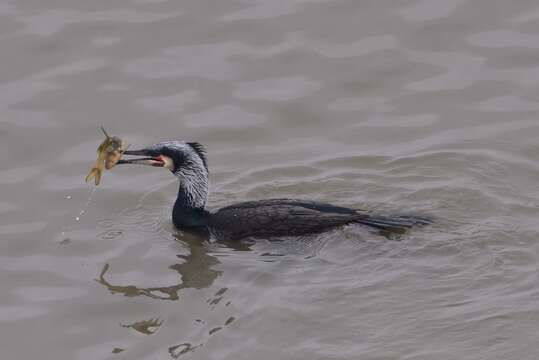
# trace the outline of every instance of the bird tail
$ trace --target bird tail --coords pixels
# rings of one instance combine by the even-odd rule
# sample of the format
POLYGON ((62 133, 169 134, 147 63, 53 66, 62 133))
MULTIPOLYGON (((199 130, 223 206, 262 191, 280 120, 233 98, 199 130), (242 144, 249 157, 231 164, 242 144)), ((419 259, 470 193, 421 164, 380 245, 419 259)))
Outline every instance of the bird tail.
POLYGON ((364 214, 362 214, 363 216, 355 222, 373 227, 383 232, 392 233, 403 233, 412 227, 429 225, 433 222, 432 219, 425 217, 410 215, 399 215, 391 216, 364 214))

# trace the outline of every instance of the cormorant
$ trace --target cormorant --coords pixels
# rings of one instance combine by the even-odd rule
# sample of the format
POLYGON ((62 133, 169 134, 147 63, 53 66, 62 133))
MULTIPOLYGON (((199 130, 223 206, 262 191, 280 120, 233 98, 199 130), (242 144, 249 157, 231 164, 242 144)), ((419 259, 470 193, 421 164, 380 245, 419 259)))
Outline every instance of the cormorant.
POLYGON ((299 236, 319 233, 343 225, 355 223, 369 226, 385 232, 401 233, 415 225, 427 225, 431 220, 422 217, 408 216, 384 216, 371 214, 364 211, 319 202, 289 199, 273 199, 243 202, 231 205, 212 212, 205 209, 208 193, 208 167, 205 149, 198 142, 166 141, 138 150, 126 150, 123 155, 133 155, 144 156, 140 158, 119 160, 118 164, 142 164, 169 169, 179 180, 179 191, 173 208, 172 219, 175 226, 180 229, 193 231, 202 230, 226 239, 239 239, 249 237, 270 237, 299 236))

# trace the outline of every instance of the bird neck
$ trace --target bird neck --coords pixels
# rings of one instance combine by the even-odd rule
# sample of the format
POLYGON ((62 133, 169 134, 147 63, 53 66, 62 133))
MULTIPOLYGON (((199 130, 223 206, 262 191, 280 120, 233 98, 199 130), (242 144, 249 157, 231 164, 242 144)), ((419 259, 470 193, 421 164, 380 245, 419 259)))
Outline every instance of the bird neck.
POLYGON ((205 209, 204 210, 208 194, 208 178, 206 169, 197 169, 198 171, 183 169, 183 171, 176 173, 179 179, 179 188, 177 198, 173 210, 173 221, 176 227, 186 227, 205 226, 208 213, 205 209))
POLYGON ((194 208, 186 206, 177 200, 174 206, 173 210, 172 219, 174 224, 177 228, 196 227, 206 226, 209 214, 209 212, 203 208, 194 208))

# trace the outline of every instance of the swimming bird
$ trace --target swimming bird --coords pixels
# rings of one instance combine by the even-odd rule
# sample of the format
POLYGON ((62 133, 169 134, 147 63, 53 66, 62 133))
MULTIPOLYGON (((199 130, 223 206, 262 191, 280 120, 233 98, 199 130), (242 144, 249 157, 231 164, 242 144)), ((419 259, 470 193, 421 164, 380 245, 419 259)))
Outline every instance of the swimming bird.
POLYGON ((318 233, 347 224, 362 224, 386 232, 401 233, 415 225, 425 225, 431 222, 427 218, 412 216, 385 216, 373 214, 361 210, 327 204, 322 202, 290 199, 272 199, 242 202, 227 206, 215 211, 207 211, 206 206, 209 190, 207 158, 205 148, 198 142, 166 141, 138 150, 126 150, 123 155, 143 156, 139 158, 122 159, 117 164, 139 164, 165 168, 171 171, 179 180, 179 189, 172 213, 172 220, 177 229, 209 232, 221 239, 240 239, 250 237, 269 237, 300 236, 318 233))

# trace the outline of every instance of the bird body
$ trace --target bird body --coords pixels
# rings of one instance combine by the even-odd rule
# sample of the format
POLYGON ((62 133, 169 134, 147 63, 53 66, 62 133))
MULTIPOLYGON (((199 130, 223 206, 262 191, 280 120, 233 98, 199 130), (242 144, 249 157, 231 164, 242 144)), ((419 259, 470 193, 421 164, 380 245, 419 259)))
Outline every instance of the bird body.
POLYGON ((204 149, 200 144, 175 141, 168 141, 135 151, 125 151, 124 155, 142 155, 148 157, 131 160, 120 160, 118 164, 137 163, 168 168, 179 180, 179 190, 172 214, 173 223, 179 229, 207 231, 222 238, 235 239, 250 237, 267 237, 300 236, 318 233, 340 226, 355 223, 369 226, 378 230, 401 233, 415 225, 427 225, 431 220, 422 217, 408 216, 384 216, 372 214, 364 211, 313 201, 289 199, 273 199, 243 202, 224 207, 212 212, 205 209, 208 193, 208 167, 204 149))
POLYGON ((247 237, 261 237, 298 236, 321 232, 334 227, 351 223, 360 219, 361 215, 353 210, 310 201, 287 199, 271 199, 266 200, 243 202, 222 208, 211 214, 208 218, 208 227, 220 230, 230 237, 242 238, 247 237))

